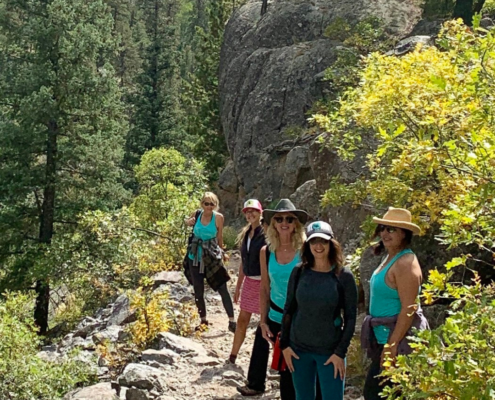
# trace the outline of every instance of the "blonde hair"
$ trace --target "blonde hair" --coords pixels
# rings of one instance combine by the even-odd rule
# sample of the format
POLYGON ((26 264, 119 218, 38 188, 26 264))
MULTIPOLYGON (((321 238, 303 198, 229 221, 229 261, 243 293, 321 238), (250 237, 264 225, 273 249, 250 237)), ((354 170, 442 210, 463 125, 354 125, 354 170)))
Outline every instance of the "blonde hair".
MULTIPOLYGON (((295 221, 295 229, 291 236, 291 243, 296 251, 300 250, 306 239, 306 236, 303 224, 297 219, 295 221)), ((280 246, 280 241, 279 234, 275 226, 275 222, 273 217, 272 217, 268 228, 266 234, 266 236, 270 251, 275 252, 280 246)))
POLYGON ((215 203, 215 205, 214 210, 217 211, 219 210, 219 200, 217 196, 217 195, 212 192, 205 192, 205 193, 202 198, 200 204, 201 207, 204 201, 209 201, 215 203))
MULTIPOLYGON (((245 237, 251 226, 250 223, 246 223, 248 224, 244 226, 241 231, 236 238, 236 242, 235 242, 240 248, 242 245, 242 243, 245 237)), ((261 223, 261 212, 257 211, 260 215, 260 225, 261 223)))

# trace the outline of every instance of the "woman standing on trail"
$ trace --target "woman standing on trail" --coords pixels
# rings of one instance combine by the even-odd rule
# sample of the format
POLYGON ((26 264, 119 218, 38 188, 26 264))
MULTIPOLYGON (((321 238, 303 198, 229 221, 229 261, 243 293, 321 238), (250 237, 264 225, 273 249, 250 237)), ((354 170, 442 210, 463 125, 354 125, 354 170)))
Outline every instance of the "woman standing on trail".
MULTIPOLYGON (((254 396, 265 392, 266 373, 269 355, 269 342, 273 345, 277 334, 280 330, 287 291, 287 284, 292 271, 301 261, 299 251, 305 239, 303 224, 307 221, 307 213, 302 210, 297 210, 291 201, 287 199, 282 199, 273 210, 263 210, 263 218, 269 226, 267 230, 267 238, 269 245, 262 248, 260 254, 261 277, 260 302, 260 324, 256 333, 248 374, 248 384, 237 389, 244 396, 254 396)), ((295 400, 295 395, 290 371, 281 371, 280 388, 282 400, 295 400)))
POLYGON ((370 282, 370 314, 364 320, 361 335, 362 346, 367 352, 372 361, 366 380, 364 390, 364 400, 377 400, 381 399, 379 394, 387 382, 383 382, 378 376, 381 371, 384 360, 389 356, 392 360, 399 354, 408 354, 411 350, 405 336, 411 336, 411 326, 420 329, 428 329, 428 324, 422 313, 418 300, 422 278, 421 268, 415 255, 409 247, 413 235, 419 234, 420 228, 411 222, 411 214, 408 210, 390 207, 382 218, 372 218, 377 225, 374 236, 381 238, 375 249, 375 254, 380 255, 384 249, 386 254, 382 262, 372 275, 370 282))
POLYGON ((224 219, 223 215, 217 212, 219 208, 219 201, 217 196, 211 192, 206 192, 201 201, 201 210, 197 216, 196 221, 196 212, 185 222, 189 226, 194 226, 193 231, 193 237, 188 257, 189 261, 187 267, 186 273, 194 287, 195 299, 201 321, 200 325, 195 329, 199 330, 204 329, 209 325, 206 316, 206 306, 204 296, 204 279, 206 279, 211 288, 219 293, 224 307, 229 319, 228 330, 235 333, 236 324, 234 320, 234 312, 232 300, 228 291, 226 282, 230 279, 229 275, 223 264, 223 231, 224 219))
POLYGON ((228 362, 235 363, 240 348, 245 338, 248 325, 252 314, 260 314, 260 309, 259 304, 261 279, 260 260, 260 250, 266 243, 263 229, 260 222, 261 218, 262 208, 261 204, 258 200, 252 199, 248 199, 244 204, 243 212, 248 223, 239 235, 237 241, 240 245, 242 262, 239 269, 239 274, 234 299, 235 304, 240 300, 240 312, 237 321, 237 327, 231 352, 228 362))
POLYGON ((353 275, 349 270, 343 268, 343 254, 340 244, 335 240, 331 225, 322 221, 317 221, 307 227, 307 238, 301 250, 302 265, 293 270, 288 284, 287 299, 285 305, 281 332, 280 347, 292 376, 297 400, 314 400, 316 393, 317 374, 323 400, 340 400, 344 398, 345 357, 355 329, 357 309, 357 289, 353 275))

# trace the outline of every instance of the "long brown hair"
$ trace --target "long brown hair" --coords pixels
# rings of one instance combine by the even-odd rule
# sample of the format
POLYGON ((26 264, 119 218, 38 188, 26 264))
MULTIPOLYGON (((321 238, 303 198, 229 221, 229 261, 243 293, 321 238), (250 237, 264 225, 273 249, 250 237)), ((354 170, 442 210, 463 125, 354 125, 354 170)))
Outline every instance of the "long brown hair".
MULTIPOLYGON (((332 267, 334 267, 334 272, 338 276, 343 268, 344 262, 344 258, 342 248, 340 244, 336 239, 332 238, 329 242, 330 244, 330 248, 328 258, 332 267)), ((301 250, 302 268, 311 269, 314 265, 315 260, 313 255, 311 251, 309 241, 306 241, 303 245, 301 250)))

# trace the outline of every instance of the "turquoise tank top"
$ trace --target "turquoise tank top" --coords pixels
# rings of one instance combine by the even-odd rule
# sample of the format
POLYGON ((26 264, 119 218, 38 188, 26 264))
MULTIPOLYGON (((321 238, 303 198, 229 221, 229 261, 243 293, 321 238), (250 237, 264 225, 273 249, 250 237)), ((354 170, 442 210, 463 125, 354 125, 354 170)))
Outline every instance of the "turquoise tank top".
MULTIPOLYGON (((287 264, 279 264, 276 259, 275 253, 271 251, 269 261, 268 272, 270 280, 270 298, 279 308, 284 309, 287 293, 288 282, 293 269, 301 262, 300 255, 298 251, 291 262, 287 264)), ((270 306, 269 317, 273 322, 282 323, 283 314, 274 310, 270 306)))
MULTIPOLYGON (((216 237, 218 232, 215 220, 216 214, 214 211, 210 223, 206 226, 201 223, 201 219, 203 212, 202 210, 195 225, 193 230, 194 236, 203 240, 204 241, 212 239, 216 237)), ((198 246, 198 259, 201 260, 202 254, 202 250, 201 246, 198 246)), ((189 259, 194 260, 194 255, 189 252, 189 259)))
MULTIPOLYGON (((409 249, 405 249, 400 252, 378 273, 374 272, 370 280, 370 315, 373 317, 391 317, 400 313, 401 309, 401 304, 399 295, 397 290, 388 286, 385 280, 387 272, 396 261, 405 254, 415 254, 409 249)), ((381 325, 379 326, 373 327, 378 344, 386 344, 388 340, 390 329, 381 325)))

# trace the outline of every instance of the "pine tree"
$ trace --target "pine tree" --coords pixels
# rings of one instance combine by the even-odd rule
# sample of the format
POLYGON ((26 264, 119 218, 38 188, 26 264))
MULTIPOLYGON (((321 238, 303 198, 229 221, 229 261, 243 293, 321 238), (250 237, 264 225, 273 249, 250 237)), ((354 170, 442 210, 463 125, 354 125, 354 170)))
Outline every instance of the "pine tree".
POLYGON ((195 56, 195 64, 194 69, 187 80, 186 91, 183 99, 187 112, 187 121, 186 130, 189 136, 194 139, 193 152, 197 159, 205 160, 206 167, 211 181, 218 178, 219 169, 225 165, 225 160, 228 153, 220 118, 219 103, 218 81, 221 45, 223 41, 224 27, 232 11, 233 4, 225 0, 209 1, 206 9, 208 18, 207 29, 197 26, 196 30, 199 38, 199 44, 195 56))
POLYGON ((142 0, 137 3, 146 28, 147 44, 142 50, 143 70, 137 79, 137 89, 131 100, 134 111, 131 118, 132 126, 127 138, 126 149, 126 166, 132 167, 138 164, 141 156, 146 151, 160 146, 174 147, 179 149, 183 148, 184 134, 181 125, 180 88, 181 83, 180 74, 180 25, 178 21, 178 14, 180 10, 180 4, 178 0, 142 0))
POLYGON ((43 262, 53 237, 82 212, 93 209, 107 209, 117 206, 126 196, 120 181, 121 175, 120 165, 126 125, 120 90, 110 62, 117 47, 112 32, 113 22, 108 6, 99 0, 5 0, 0 4, 0 228, 3 233, 0 239, 1 288, 29 289, 35 285, 37 296, 35 319, 42 335, 47 330, 50 289, 50 266, 43 262))

